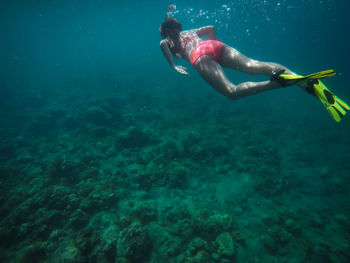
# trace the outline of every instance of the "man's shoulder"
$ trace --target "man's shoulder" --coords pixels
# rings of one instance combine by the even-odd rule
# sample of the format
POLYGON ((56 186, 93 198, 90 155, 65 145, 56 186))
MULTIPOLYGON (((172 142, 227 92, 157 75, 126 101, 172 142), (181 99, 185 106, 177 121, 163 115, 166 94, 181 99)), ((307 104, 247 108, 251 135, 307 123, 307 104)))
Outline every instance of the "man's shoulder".
POLYGON ((162 39, 160 42, 161 47, 162 45, 166 45, 167 44, 167 40, 166 39, 162 39))
POLYGON ((181 33, 180 33, 182 37, 186 37, 193 36, 197 34, 197 29, 191 29, 189 30, 181 31, 181 33))

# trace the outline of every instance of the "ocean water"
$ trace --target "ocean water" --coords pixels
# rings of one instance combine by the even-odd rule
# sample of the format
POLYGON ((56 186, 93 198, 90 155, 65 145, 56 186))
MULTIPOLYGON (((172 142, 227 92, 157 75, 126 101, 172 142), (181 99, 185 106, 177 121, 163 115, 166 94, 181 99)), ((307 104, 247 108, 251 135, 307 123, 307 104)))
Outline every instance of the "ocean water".
MULTIPOLYGON (((210 87, 186 61, 177 59, 176 64, 188 67, 189 76, 180 75, 170 68, 159 47, 160 36, 158 28, 169 13, 168 5, 177 6, 170 14, 178 19, 185 30, 208 25, 215 25, 217 39, 234 47, 251 58, 283 64, 297 73, 304 75, 332 68, 340 74, 324 81, 328 88, 345 101, 350 103, 348 35, 348 1, 306 0, 295 1, 281 0, 181 1, 79 1, 4 0, 0 4, 0 262, 221 262, 350 262, 350 120, 348 115, 340 123, 336 123, 317 99, 295 86, 270 91, 237 100, 229 100, 210 87)), ((236 84, 246 81, 266 80, 265 76, 252 76, 225 68, 228 77, 236 84)))

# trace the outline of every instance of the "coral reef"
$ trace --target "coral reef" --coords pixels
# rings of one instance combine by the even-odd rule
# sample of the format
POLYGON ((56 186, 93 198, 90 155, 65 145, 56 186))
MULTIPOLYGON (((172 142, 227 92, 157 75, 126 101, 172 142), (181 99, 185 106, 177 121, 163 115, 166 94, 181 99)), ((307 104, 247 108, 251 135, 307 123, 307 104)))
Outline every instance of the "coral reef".
MULTIPOLYGON (((307 133, 298 130, 298 136, 290 125, 283 136, 261 120, 258 113, 253 123, 234 106, 215 102, 202 105, 206 113, 189 101, 181 110, 172 108, 172 102, 132 94, 133 100, 119 98, 113 99, 80 100, 76 106, 58 109, 46 103, 40 114, 29 113, 24 124, 22 114, 13 110, 19 117, 1 127, 4 132, 0 134, 0 262, 103 262, 131 263, 152 262, 191 263, 266 262, 349 262, 349 206, 344 202, 348 197, 348 166, 339 166, 339 160, 324 160, 329 156, 318 153, 317 158, 308 158, 315 153, 313 146, 304 147, 309 138, 307 133), (22 124, 21 134, 9 127, 17 122, 22 124), (284 140, 287 135, 295 135, 293 141, 284 140)), ((345 155, 342 160, 345 164, 349 156, 345 155)))
POLYGON ((145 262, 149 257, 151 252, 152 246, 152 242, 148 235, 147 231, 141 224, 137 223, 132 223, 132 224, 119 233, 118 236, 116 248, 117 250, 117 262, 125 262, 125 260, 132 262, 145 262))

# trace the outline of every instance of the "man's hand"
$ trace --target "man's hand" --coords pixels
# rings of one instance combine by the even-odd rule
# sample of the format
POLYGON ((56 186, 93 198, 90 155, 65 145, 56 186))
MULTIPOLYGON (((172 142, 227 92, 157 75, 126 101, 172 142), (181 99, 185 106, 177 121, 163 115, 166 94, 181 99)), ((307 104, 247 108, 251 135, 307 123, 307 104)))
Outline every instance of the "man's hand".
POLYGON ((188 69, 182 66, 175 66, 174 69, 181 74, 188 75, 190 74, 185 71, 188 69))

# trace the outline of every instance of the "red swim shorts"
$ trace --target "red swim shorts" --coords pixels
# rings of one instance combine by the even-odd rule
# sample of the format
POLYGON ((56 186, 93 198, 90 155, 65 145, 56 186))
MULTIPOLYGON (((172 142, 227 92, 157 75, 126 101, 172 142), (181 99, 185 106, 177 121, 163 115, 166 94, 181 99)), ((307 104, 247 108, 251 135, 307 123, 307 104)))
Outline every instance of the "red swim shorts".
POLYGON ((219 41, 213 40, 207 40, 198 44, 194 50, 191 56, 191 60, 190 61, 192 65, 194 65, 198 58, 203 55, 211 55, 215 60, 216 61, 220 63, 221 59, 221 51, 223 43, 219 41))

